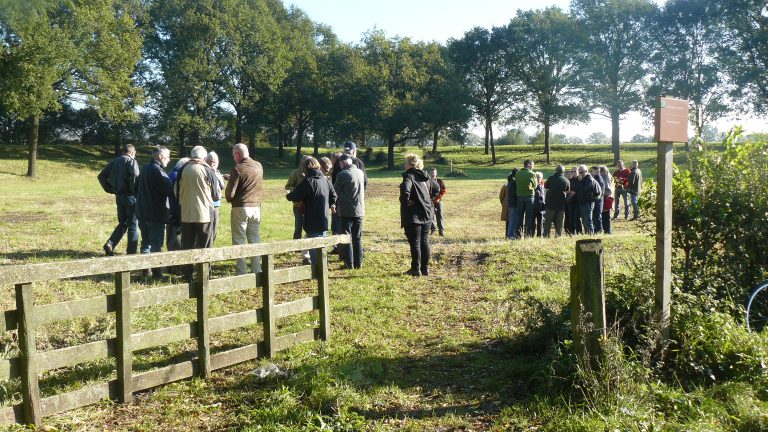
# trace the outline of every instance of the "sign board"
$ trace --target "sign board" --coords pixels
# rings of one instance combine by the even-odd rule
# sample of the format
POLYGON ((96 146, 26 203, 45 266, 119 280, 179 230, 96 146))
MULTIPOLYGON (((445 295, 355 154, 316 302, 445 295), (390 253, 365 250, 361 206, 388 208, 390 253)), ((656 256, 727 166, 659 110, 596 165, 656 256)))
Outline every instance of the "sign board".
POLYGON ((683 143, 688 142, 688 129, 689 119, 688 112, 689 106, 687 100, 664 97, 657 97, 655 111, 655 132, 654 139, 656 143, 667 142, 674 142, 683 143))

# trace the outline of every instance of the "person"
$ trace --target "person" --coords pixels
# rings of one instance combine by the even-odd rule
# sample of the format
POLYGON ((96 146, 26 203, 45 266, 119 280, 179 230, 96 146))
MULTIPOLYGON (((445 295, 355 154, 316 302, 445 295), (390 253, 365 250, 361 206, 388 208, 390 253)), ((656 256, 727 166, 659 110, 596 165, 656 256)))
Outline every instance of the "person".
MULTIPOLYGON (((166 240, 166 247, 168 251, 172 251, 181 250, 182 246, 180 222, 181 224, 181 209, 178 199, 175 194, 172 193, 169 198, 169 221, 167 225, 166 240)), ((187 156, 178 160, 170 174, 168 175, 171 185, 175 188, 180 169, 190 160, 187 156)))
POLYGON ((340 160, 341 170, 336 177, 334 188, 337 195, 336 212, 341 219, 341 224, 343 232, 351 235, 351 245, 343 245, 344 252, 340 255, 344 258, 345 269, 361 269, 363 260, 362 233, 363 220, 365 213, 365 196, 364 177, 362 171, 354 165, 350 156, 344 154, 340 160))
POLYGON ((592 221, 594 234, 598 234, 603 232, 602 223, 602 212, 604 204, 604 197, 605 185, 602 178, 599 174, 599 166, 592 166, 590 169, 590 176, 596 181, 599 186, 599 195, 595 197, 595 204, 593 210, 592 221))
MULTIPOLYGON (((303 162, 304 178, 293 190, 286 194, 287 199, 294 202, 302 202, 304 211, 303 227, 307 238, 323 237, 328 229, 329 221, 328 210, 335 211, 336 194, 328 179, 323 174, 318 160, 311 156, 303 162)), ((318 262, 317 249, 310 249, 310 261, 314 264, 318 262)), ((313 275, 316 273, 313 266, 313 275)))
POLYGON ((537 184, 535 174, 533 171, 533 160, 529 159, 524 161, 524 167, 518 171, 515 177, 517 197, 516 216, 516 230, 519 234, 524 226, 525 228, 524 232, 526 236, 532 236, 534 231, 534 222, 533 218, 534 214, 534 195, 537 184))
POLYGON ((546 190, 544 219, 543 228, 543 237, 549 237, 553 221, 555 225, 555 233, 557 237, 561 237, 564 223, 566 206, 566 198, 570 189, 570 182, 564 175, 564 165, 558 165, 555 170, 555 173, 547 179, 544 186, 546 190))
POLYGON ((574 165, 571 169, 567 178, 569 182, 569 191, 566 196, 565 230, 568 235, 575 235, 581 233, 581 224, 579 223, 578 204, 575 199, 576 192, 575 191, 578 181, 578 167, 574 165))
POLYGON ((423 171, 423 162, 419 157, 413 154, 409 154, 405 156, 403 180, 400 186, 400 194, 399 199, 400 203, 401 225, 405 232, 409 245, 411 257, 411 267, 404 273, 416 277, 429 275, 430 250, 429 235, 434 211, 431 196, 440 192, 437 183, 423 171))
MULTIPOLYGON (((210 151, 205 158, 206 162, 212 169, 215 175, 217 182, 214 186, 218 189, 219 196, 225 187, 225 180, 218 168, 219 164, 219 157, 215 151, 210 151)), ((212 221, 210 245, 207 247, 211 247, 214 245, 217 235, 219 227, 221 199, 219 199, 213 202, 214 209, 212 221)))
POLYGON ((592 217, 595 204, 595 199, 599 194, 598 185, 594 178, 590 175, 586 166, 582 164, 578 166, 578 179, 575 190, 575 198, 578 208, 579 222, 576 222, 581 225, 581 231, 585 234, 590 235, 594 234, 592 217))
POLYGON ((633 209, 633 216, 631 220, 637 220, 639 217, 638 196, 640 195, 643 181, 642 173, 639 167, 639 163, 636 159, 631 162, 631 170, 628 176, 627 189, 633 209))
MULTIPOLYGON (((141 242, 140 251, 142 255, 162 251, 166 226, 169 219, 169 197, 173 196, 173 186, 164 169, 170 161, 170 150, 163 146, 158 146, 153 149, 151 161, 141 168, 137 186, 137 192, 136 215, 141 233, 141 242)), ((152 275, 154 279, 162 278, 162 268, 152 268, 152 275)))
POLYGON ((439 236, 444 236, 444 227, 443 222, 444 222, 442 210, 442 198, 446 195, 447 191, 444 181, 438 177, 438 173, 436 168, 431 168, 429 172, 430 177, 437 182, 440 189, 436 195, 432 197, 433 205, 435 213, 431 227, 431 234, 434 234, 437 229, 439 236))
POLYGON ((519 238, 520 234, 517 228, 516 215, 517 197, 515 176, 518 171, 518 168, 513 168, 507 178, 507 182, 500 194, 500 199, 502 206, 502 219, 506 221, 507 223, 505 227, 505 235, 507 240, 519 238))
MULTIPOLYGON (((233 145, 232 154, 236 166, 231 170, 225 192, 225 200, 232 205, 231 216, 231 232, 233 245, 254 244, 260 242, 260 227, 261 213, 260 209, 263 192, 263 169, 261 163, 250 158, 248 148, 245 144, 240 143, 233 145)), ((241 275, 246 274, 246 258, 238 258, 236 262, 236 274, 241 275)), ((258 274, 261 269, 258 255, 251 258, 251 271, 258 274)))
POLYGON ((118 223, 111 235, 103 246, 103 250, 107 256, 113 256, 116 247, 127 232, 127 254, 137 254, 139 237, 138 228, 138 221, 135 215, 136 205, 136 186, 140 172, 138 164, 135 159, 135 147, 131 144, 125 144, 122 149, 122 154, 110 162, 98 175, 98 180, 105 192, 115 195, 118 223))
POLYGON ((602 179, 605 186, 604 195, 604 203, 602 211, 602 229, 605 234, 612 234, 611 217, 610 212, 613 208, 615 189, 615 184, 612 177, 609 173, 607 166, 599 166, 599 174, 602 179))
MULTIPOLYGON (((177 178, 176 187, 176 192, 181 208, 181 224, 182 246, 184 250, 210 247, 211 242, 213 211, 213 202, 220 199, 220 193, 217 187, 217 180, 215 174, 205 161, 208 152, 201 146, 194 146, 191 151, 190 159, 181 169, 177 178)), ((192 265, 186 265, 183 269, 184 276, 187 281, 191 281, 193 272, 192 265)))
POLYGON ((328 177, 330 176, 333 165, 333 163, 330 158, 324 156, 324 157, 319 158, 319 162, 321 166, 321 170, 324 176, 328 177))
POLYGON ((534 192, 534 215, 535 235, 538 237, 542 237, 543 214, 545 207, 545 193, 543 176, 543 172, 536 172, 536 181, 538 183, 534 192))
POLYGON ((616 164, 617 168, 613 175, 615 187, 615 191, 614 195, 615 201, 615 208, 613 218, 615 220, 619 217, 620 209, 620 198, 623 198, 624 202, 625 216, 625 220, 629 218, 629 209, 628 192, 627 188, 628 184, 628 178, 631 171, 625 167, 623 161, 619 160, 616 164))
MULTIPOLYGON (((286 194, 291 192, 304 180, 304 169, 303 165, 310 155, 304 155, 301 160, 299 167, 292 171, 285 185, 286 194)), ((293 202, 294 228, 293 239, 301 239, 304 220, 304 211, 302 207, 302 203, 300 202, 293 202)), ((310 260, 308 249, 301 252, 304 264, 309 264, 310 260)))
MULTIPOLYGON (((353 164, 357 167, 363 172, 364 176, 364 182, 365 188, 367 188, 368 182, 368 178, 363 161, 357 157, 357 146, 354 142, 350 141, 346 141, 343 146, 343 153, 348 155, 352 157, 353 164)), ((332 181, 335 182, 335 177, 332 181)))

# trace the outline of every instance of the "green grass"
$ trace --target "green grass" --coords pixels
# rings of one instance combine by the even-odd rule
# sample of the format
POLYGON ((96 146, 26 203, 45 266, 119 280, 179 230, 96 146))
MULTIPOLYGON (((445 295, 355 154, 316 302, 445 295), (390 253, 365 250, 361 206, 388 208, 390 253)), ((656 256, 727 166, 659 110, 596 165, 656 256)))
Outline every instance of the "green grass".
MULTIPOLYGON (((250 372, 267 360, 246 363, 215 372, 210 380, 190 379, 136 395, 136 403, 121 405, 106 402, 46 419, 44 424, 62 430, 278 430, 614 430, 732 430, 741 424, 764 424, 768 409, 749 384, 688 391, 664 384, 634 390, 632 400, 598 407, 572 400, 570 390, 546 385, 552 378, 551 342, 526 333, 513 316, 524 307, 524 298, 534 298, 556 311, 561 311, 569 296, 569 268, 573 261, 575 238, 539 239, 511 242, 503 240, 498 192, 510 167, 529 157, 541 161, 540 148, 505 146, 497 150, 501 166, 491 166, 481 149, 441 148, 442 156, 467 172, 470 177, 447 180, 448 194, 444 202, 446 238, 434 237, 431 277, 415 279, 401 275, 408 265, 408 247, 399 225, 397 196, 400 174, 371 165, 364 226, 365 269, 345 272, 333 255, 331 262, 332 341, 305 344, 280 353, 273 361, 289 373, 289 377, 261 382, 250 372), (681 414, 668 404, 697 407, 681 414)), ((24 149, 0 146, 0 179, 5 193, 0 194, 0 264, 17 264, 98 256, 116 221, 113 198, 101 190, 95 176, 110 158, 108 152, 82 147, 42 148, 38 179, 25 178, 24 149)), ((264 242, 291 238, 293 227, 291 206, 281 195, 294 158, 289 153, 282 161, 270 156, 274 149, 260 149, 255 158, 264 161, 266 182, 261 231, 264 242)), ((615 225, 615 235, 604 237, 607 278, 629 277, 631 259, 652 254, 655 241, 634 224, 622 221, 615 225)), ((114 317, 102 316, 45 326, 40 332, 40 350, 114 336, 114 317)), ((104 294, 113 290, 110 276, 35 285, 39 304, 104 294)), ((113 359, 53 373, 41 377, 45 395, 114 377, 113 359)), ((190 301, 137 311, 133 317, 134 332, 194 320, 194 303, 190 301)), ((608 163, 612 157, 607 146, 554 146, 553 163, 608 163)), ((190 341, 139 353, 134 368, 142 371, 187 355, 194 347, 190 341)), ((261 303, 256 291, 219 296, 212 305, 211 316, 243 310, 261 303)), ((258 326, 215 336, 213 349, 253 342, 261 330, 258 326)), ((625 160, 638 159, 645 172, 653 172, 654 147, 647 145, 624 145, 625 160)), ((318 317, 309 315, 279 322, 279 335, 311 326, 318 317)), ((278 301, 303 297, 313 288, 306 282, 278 288, 278 301)), ((225 204, 217 246, 230 245, 229 208, 225 204)), ((19 399, 17 383, 0 385, 0 397, 6 404, 19 399)), ((13 287, 0 287, 0 307, 13 308, 13 287)), ((233 273, 232 263, 213 266, 214 277, 233 273)), ((278 266, 299 264, 299 255, 278 256, 278 266)), ((16 349, 9 333, 2 340, 8 356, 16 349)), ((232 165, 226 149, 220 150, 224 172, 232 165)), ((417 149, 398 149, 398 164, 405 152, 417 149)))

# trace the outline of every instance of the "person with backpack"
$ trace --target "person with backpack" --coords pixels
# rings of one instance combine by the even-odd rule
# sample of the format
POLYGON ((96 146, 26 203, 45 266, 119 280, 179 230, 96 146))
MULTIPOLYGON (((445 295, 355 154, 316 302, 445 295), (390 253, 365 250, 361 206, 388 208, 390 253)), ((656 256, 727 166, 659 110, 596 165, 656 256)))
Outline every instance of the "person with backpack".
POLYGON ((604 203, 604 198, 606 187, 602 177, 600 175, 600 171, 598 166, 592 166, 590 169, 590 176, 596 181, 599 186, 600 190, 599 196, 595 198, 595 203, 592 216, 594 234, 598 234, 603 232, 602 219, 602 214, 604 203))
POLYGON ((113 256, 116 246, 127 232, 128 237, 126 254, 136 254, 138 250, 139 237, 138 222, 136 215, 136 189, 140 173, 139 166, 135 159, 136 151, 132 144, 125 144, 122 149, 122 154, 110 162, 98 175, 98 180, 104 191, 115 195, 118 223, 110 237, 102 247, 107 256, 113 256))

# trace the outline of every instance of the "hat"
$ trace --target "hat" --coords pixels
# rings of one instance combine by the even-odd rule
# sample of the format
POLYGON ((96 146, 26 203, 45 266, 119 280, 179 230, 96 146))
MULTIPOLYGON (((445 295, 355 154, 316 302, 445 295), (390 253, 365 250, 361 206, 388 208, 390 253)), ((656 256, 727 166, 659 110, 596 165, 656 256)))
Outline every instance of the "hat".
POLYGON ((356 144, 354 142, 350 141, 346 141, 343 146, 344 150, 356 150, 357 148, 356 144))

